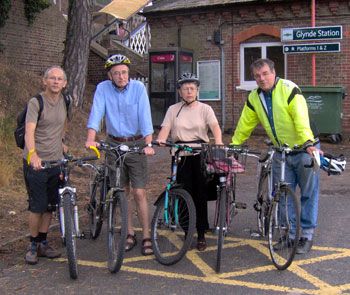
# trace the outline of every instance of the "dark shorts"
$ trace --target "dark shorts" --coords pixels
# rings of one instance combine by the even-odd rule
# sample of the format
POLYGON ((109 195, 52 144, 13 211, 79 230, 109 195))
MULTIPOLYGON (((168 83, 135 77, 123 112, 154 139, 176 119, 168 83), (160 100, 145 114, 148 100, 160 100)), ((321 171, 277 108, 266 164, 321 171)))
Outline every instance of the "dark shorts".
POLYGON ((59 167, 48 168, 48 169, 35 170, 29 165, 28 165, 26 160, 23 160, 23 167, 24 177, 28 195, 29 211, 36 213, 42 213, 55 210, 55 206, 58 202, 58 192, 60 181, 59 174, 60 176, 60 171, 59 167))
MULTIPOLYGON (((122 188, 131 184, 132 188, 142 189, 146 189, 147 179, 147 160, 145 154, 128 154, 125 158, 121 171, 120 184, 122 188)), ((131 146, 135 145, 143 148, 145 144, 144 139, 140 139, 133 142, 119 142, 108 136, 105 142, 113 146, 124 144, 131 146)), ((114 157, 107 154, 108 163, 111 164, 115 163, 114 157)), ((110 178, 111 182, 115 182, 115 173, 111 173, 110 178)))

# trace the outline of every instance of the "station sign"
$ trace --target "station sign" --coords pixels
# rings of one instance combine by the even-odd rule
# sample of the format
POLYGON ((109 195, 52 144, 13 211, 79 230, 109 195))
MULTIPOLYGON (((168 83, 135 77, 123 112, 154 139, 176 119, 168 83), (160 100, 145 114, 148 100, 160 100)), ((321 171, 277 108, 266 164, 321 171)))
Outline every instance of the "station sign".
POLYGON ((314 27, 294 28, 281 28, 281 42, 295 41, 316 40, 325 40, 342 39, 342 26, 314 27))
POLYGON ((338 42, 336 43, 319 43, 305 44, 287 45, 283 45, 283 52, 284 54, 295 53, 310 53, 331 52, 339 52, 340 50, 340 43, 338 42))

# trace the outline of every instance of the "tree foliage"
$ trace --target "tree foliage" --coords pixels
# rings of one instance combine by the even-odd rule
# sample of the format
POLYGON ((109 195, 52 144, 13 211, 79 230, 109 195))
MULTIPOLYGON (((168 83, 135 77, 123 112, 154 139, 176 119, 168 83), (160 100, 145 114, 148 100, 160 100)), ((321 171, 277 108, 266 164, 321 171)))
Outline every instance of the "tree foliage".
POLYGON ((7 18, 8 18, 8 14, 11 8, 11 0, 1 0, 0 3, 0 27, 4 26, 7 18))
POLYGON ((25 15, 27 19, 29 24, 32 24, 34 21, 37 13, 51 6, 51 3, 49 3, 44 0, 23 0, 24 4, 25 15))
POLYGON ((93 4, 93 0, 86 0, 82 1, 76 0, 69 0, 68 21, 64 53, 64 58, 63 67, 66 71, 68 80, 66 88, 66 93, 72 95, 75 106, 82 106, 84 95, 85 85, 87 73, 89 52, 90 47, 92 19, 91 10, 93 4))

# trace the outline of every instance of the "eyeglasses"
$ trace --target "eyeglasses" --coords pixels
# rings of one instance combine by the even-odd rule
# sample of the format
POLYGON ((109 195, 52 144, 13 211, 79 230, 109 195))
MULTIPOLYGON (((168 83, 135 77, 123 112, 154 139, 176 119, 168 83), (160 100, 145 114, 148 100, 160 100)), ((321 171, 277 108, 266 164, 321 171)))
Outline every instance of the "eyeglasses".
POLYGON ((188 92, 193 92, 198 90, 198 88, 196 87, 185 87, 180 89, 183 91, 188 92))
POLYGON ((128 71, 124 70, 126 71, 116 72, 111 73, 112 76, 126 76, 128 73, 128 71))
POLYGON ((258 74, 254 74, 254 79, 257 80, 261 79, 262 77, 266 77, 274 73, 270 72, 264 72, 260 75, 258 74))
POLYGON ((49 77, 48 76, 47 80, 56 81, 57 80, 59 82, 63 82, 64 80, 64 78, 60 77, 51 77, 53 76, 49 77))

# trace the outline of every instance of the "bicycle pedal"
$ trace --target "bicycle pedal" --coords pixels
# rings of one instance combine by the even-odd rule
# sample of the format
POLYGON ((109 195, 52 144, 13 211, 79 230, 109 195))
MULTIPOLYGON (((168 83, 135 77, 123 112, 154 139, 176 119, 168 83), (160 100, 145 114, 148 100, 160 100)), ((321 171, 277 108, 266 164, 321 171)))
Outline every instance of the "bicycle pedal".
POLYGON ((78 238, 83 239, 90 239, 91 235, 91 231, 89 230, 84 230, 86 231, 82 231, 80 237, 78 238))
POLYGON ((244 203, 236 202, 235 205, 236 208, 239 209, 246 209, 247 207, 246 203, 244 203))

